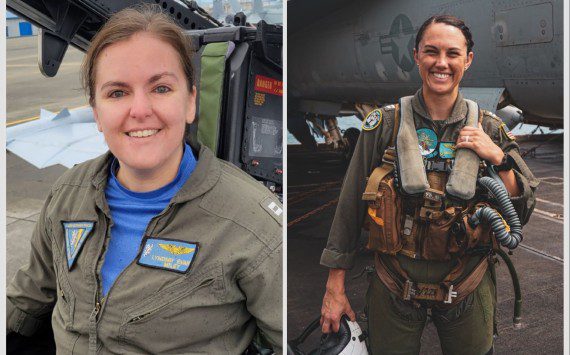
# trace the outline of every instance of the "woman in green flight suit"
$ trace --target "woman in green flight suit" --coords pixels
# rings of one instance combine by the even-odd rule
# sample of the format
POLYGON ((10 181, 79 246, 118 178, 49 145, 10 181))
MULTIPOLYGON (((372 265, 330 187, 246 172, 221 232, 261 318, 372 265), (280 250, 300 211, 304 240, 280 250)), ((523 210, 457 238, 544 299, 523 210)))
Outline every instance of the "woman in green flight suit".
MULTIPOLYGON (((490 249, 482 253, 474 252, 483 242, 473 242, 460 259, 451 257, 449 234, 445 234, 443 245, 436 245, 429 225, 419 221, 419 212, 425 200, 400 197, 403 202, 397 205, 395 215, 402 217, 392 223, 400 223, 395 242, 399 247, 388 251, 376 249, 376 270, 367 293, 370 350, 375 354, 408 354, 419 353, 421 335, 430 313, 438 332, 443 352, 447 354, 484 354, 493 352, 494 317, 496 298, 490 249), (413 292, 401 292, 406 283, 413 286, 413 292), (459 287, 463 279, 469 281, 469 287, 459 287), (458 286, 461 292, 447 288, 451 284, 458 286), (461 269, 456 268, 458 262, 462 263, 461 269), (409 227, 408 236, 404 230, 409 227)), ((518 147, 509 131, 498 117, 489 112, 481 110, 476 125, 467 125, 469 105, 459 92, 459 85, 465 72, 473 62, 473 40, 469 29, 460 19, 447 15, 437 15, 427 20, 418 31, 414 53, 414 58, 423 82, 421 88, 410 101, 412 119, 419 140, 419 151, 429 177, 438 166, 444 183, 429 179, 429 188, 444 186, 452 170, 447 164, 455 159, 455 153, 465 149, 473 151, 482 162, 498 167, 498 173, 523 224, 527 222, 534 206, 534 190, 538 183, 518 153, 518 147)), ((369 112, 347 173, 328 241, 321 258, 321 264, 330 268, 321 314, 322 331, 326 333, 338 331, 340 317, 345 314, 355 321, 355 314, 344 291, 345 271, 353 266, 360 231, 369 206, 363 199, 367 178, 380 163, 390 143, 396 141, 395 116, 400 114, 405 121, 404 105, 398 108, 392 105, 369 112)), ((459 206, 472 206, 477 197, 448 205, 449 192, 442 188, 444 204, 435 214, 458 222, 459 206), (453 217, 444 217, 449 212, 453 217)), ((467 230, 469 240, 479 238, 473 230, 467 230)), ((404 154, 402 147, 397 147, 397 154, 404 154)), ((439 220, 431 225, 439 225, 439 220)))

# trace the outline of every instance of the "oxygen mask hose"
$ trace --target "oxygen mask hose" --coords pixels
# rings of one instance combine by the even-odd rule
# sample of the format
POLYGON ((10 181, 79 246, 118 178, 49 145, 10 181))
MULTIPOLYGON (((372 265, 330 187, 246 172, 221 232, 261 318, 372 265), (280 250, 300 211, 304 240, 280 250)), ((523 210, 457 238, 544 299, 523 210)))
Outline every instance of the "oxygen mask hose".
POLYGON ((516 248, 523 238, 520 220, 517 214, 505 188, 491 177, 486 176, 479 179, 478 183, 490 191, 496 200, 502 215, 506 219, 506 224, 501 216, 495 209, 486 206, 478 209, 468 220, 469 225, 474 229, 480 223, 486 223, 490 226, 498 242, 503 246, 511 250, 516 248))
POLYGON ((514 327, 518 329, 522 327, 522 319, 521 315, 522 303, 522 296, 519 279, 514 266, 508 255, 502 249, 498 249, 494 251, 502 258, 506 265, 508 269, 512 279, 515 296, 514 308, 513 319, 513 323, 514 327))
MULTIPOLYGON (((498 242, 503 246, 511 250, 517 247, 523 238, 522 231, 522 227, 518 216, 509 198, 508 194, 504 185, 498 176, 494 171, 490 171, 490 175, 495 177, 483 177, 478 180, 478 183, 488 189, 496 200, 502 214, 506 219, 506 224, 501 216, 497 211, 490 207, 483 207, 477 210, 468 220, 469 225, 474 228, 480 223, 486 223, 490 225, 498 242)), ((495 251, 503 260, 507 265, 513 284, 515 295, 513 323, 516 329, 522 326, 521 319, 522 297, 518 276, 512 262, 506 253, 498 247, 495 251)))

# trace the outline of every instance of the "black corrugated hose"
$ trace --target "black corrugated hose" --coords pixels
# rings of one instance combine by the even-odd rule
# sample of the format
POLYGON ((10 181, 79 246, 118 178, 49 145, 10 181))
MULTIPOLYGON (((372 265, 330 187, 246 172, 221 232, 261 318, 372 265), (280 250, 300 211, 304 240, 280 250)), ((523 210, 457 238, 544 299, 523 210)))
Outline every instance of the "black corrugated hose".
POLYGON ((474 228, 480 223, 484 223, 489 224, 496 237, 497 241, 503 246, 511 250, 516 248, 523 238, 520 220, 517 214, 505 188, 492 178, 486 176, 479 179, 478 183, 488 189, 495 198, 500 210, 506 221, 508 227, 504 224, 503 219, 496 210, 490 207, 483 207, 477 210, 469 219, 470 226, 474 228))

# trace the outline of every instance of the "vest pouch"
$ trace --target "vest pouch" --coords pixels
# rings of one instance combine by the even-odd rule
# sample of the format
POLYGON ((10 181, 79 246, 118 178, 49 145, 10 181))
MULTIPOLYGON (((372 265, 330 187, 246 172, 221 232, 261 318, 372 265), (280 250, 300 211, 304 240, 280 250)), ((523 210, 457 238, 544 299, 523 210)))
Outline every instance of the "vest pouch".
POLYGON ((393 177, 391 175, 380 182, 375 201, 369 204, 367 221, 369 225, 369 238, 367 248, 374 251, 394 255, 402 249, 402 242, 400 235, 402 222, 401 213, 402 215, 401 201, 394 187, 393 177))
POLYGON ((433 219, 428 222, 422 223, 421 227, 425 233, 420 233, 421 257, 426 260, 447 261, 451 259, 451 252, 453 252, 453 243, 451 243, 451 237, 450 232, 452 227, 461 216, 461 211, 451 208, 442 212, 441 217, 437 219, 433 219))
MULTIPOLYGON (((490 226, 486 224, 481 223, 472 229, 467 221, 470 215, 463 216, 463 222, 465 226, 466 230, 467 241, 468 243, 467 248, 472 248, 478 246, 482 246, 487 245, 491 246, 491 236, 492 232, 490 226)), ((493 207, 488 204, 482 203, 478 203, 472 211, 475 211, 482 207, 493 207)))

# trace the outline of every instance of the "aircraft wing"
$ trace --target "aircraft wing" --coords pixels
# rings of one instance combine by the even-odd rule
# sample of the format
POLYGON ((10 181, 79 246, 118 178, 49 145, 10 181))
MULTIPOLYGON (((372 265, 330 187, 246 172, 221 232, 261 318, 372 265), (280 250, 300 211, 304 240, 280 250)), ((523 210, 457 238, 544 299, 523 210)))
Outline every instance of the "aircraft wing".
POLYGON ((57 114, 42 109, 38 120, 32 121, 7 128, 7 150, 17 155, 38 168, 43 168, 53 165, 60 164, 66 167, 70 168, 77 164, 96 157, 109 150, 102 135, 98 130, 90 107, 83 107, 72 110, 64 109, 57 114))

